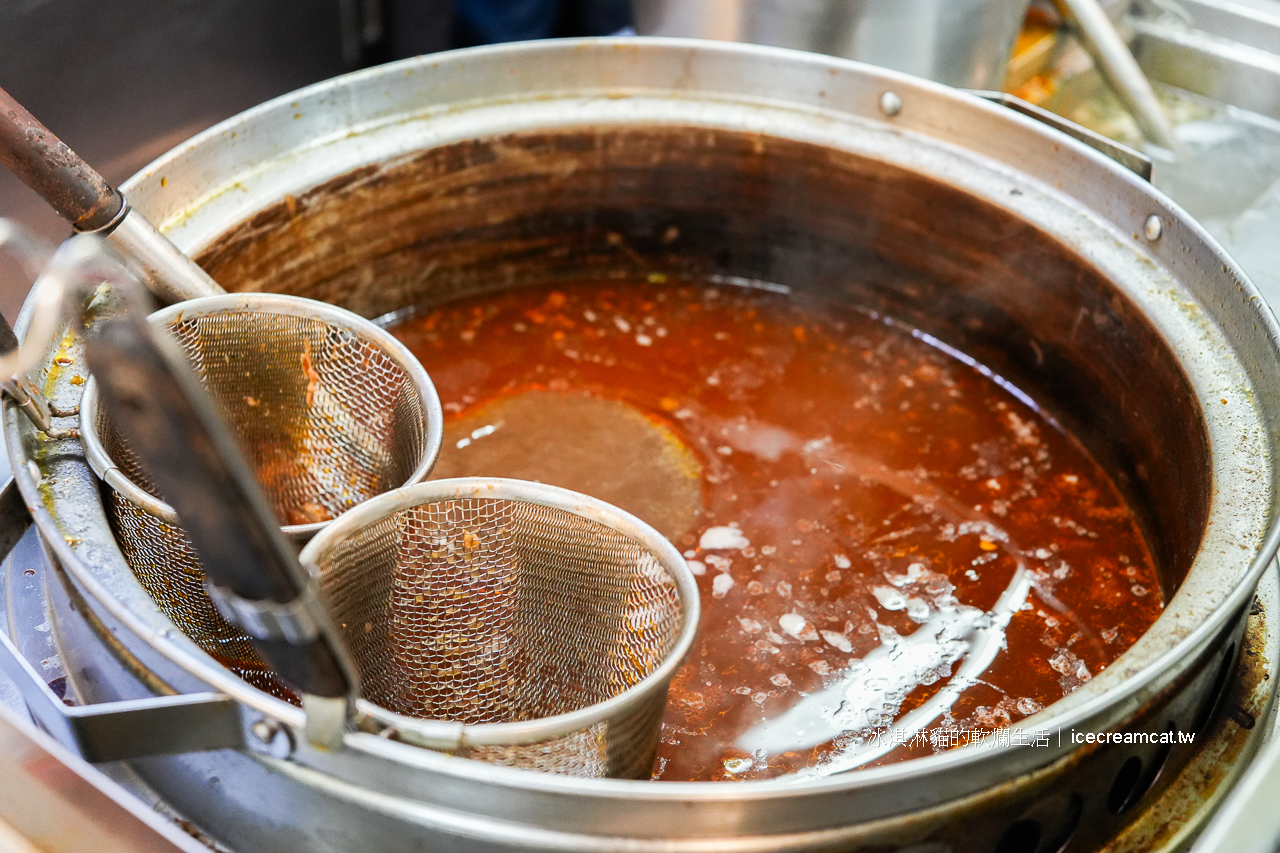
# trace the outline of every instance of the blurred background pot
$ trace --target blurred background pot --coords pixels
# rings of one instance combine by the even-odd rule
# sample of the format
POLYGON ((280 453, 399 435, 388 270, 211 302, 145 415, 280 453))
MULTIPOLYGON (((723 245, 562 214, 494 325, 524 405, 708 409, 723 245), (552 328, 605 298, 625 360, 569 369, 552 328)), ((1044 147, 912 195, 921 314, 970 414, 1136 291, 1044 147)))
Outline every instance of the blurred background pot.
POLYGON ((759 0, 632 0, 634 21, 638 34, 704 38, 800 49, 858 60, 960 87, 995 90, 1001 87, 1013 44, 1024 18, 1030 0, 759 0))

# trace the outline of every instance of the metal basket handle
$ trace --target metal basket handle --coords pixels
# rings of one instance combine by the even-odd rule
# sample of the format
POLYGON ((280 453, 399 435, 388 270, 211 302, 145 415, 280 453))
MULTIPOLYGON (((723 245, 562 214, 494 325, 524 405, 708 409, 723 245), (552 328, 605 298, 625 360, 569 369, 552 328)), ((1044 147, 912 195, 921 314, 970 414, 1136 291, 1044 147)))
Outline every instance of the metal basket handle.
POLYGON ((1151 159, 1144 154, 1038 106, 1005 92, 980 90, 962 90, 969 94, 994 103, 1033 119, 1066 135, 1101 153, 1147 181, 1151 181, 1153 165, 1151 159))
POLYGON ((317 596, 314 583, 299 564, 237 444, 173 340, 160 335, 136 311, 102 322, 85 344, 86 361, 99 382, 102 400, 160 491, 172 505, 203 566, 211 596, 224 617, 247 633, 264 661, 302 695, 308 741, 319 748, 337 749, 358 693, 359 675, 337 630, 317 596))

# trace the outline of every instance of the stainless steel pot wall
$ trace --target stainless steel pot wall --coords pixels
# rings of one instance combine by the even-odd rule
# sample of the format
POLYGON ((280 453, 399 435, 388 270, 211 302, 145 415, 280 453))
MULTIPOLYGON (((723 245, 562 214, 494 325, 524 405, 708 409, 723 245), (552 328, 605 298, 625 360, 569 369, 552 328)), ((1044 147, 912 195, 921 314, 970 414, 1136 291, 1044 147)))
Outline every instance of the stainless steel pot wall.
MULTIPOLYGON (((97 486, 75 442, 45 442, 9 407, 4 427, 20 485, 58 569, 49 585, 59 645, 78 696, 87 702, 214 689, 235 698, 246 747, 139 760, 132 766, 187 815, 234 848, 270 851, 365 849, 747 851, 881 849, 990 850, 1035 831, 1029 850, 1087 849, 1134 813, 1132 806, 1186 760, 1190 747, 1073 744, 1069 732, 1191 730, 1203 724, 1230 664, 1256 580, 1275 552, 1278 327, 1256 292, 1200 228, 1133 174, 1025 117, 933 84, 845 61, 773 49, 662 40, 532 43, 425 57, 340 78, 259 107, 180 146, 125 185, 131 201, 230 288, 305 293, 374 316, 458 294, 582 276, 689 275, 772 282, 840 294, 896 315, 974 356, 1056 413, 1116 475, 1152 541, 1170 603, 1155 627, 1111 667, 1025 724, 1064 734, 1043 748, 972 746, 910 762, 814 781, 692 784, 572 780, 450 758, 366 733, 351 733, 340 752, 317 753, 295 736, 302 712, 241 683, 174 629, 134 580, 109 534, 97 486)), ((55 400, 75 397, 78 348, 64 341, 48 379, 55 400)))

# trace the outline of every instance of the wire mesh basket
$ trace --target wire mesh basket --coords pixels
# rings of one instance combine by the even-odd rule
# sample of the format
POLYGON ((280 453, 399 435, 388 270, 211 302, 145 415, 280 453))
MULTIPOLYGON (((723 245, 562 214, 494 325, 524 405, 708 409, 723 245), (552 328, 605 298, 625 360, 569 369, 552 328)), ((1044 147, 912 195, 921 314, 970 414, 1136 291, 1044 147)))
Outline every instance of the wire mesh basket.
POLYGON ((654 758, 669 682, 692 644, 700 608, 693 575, 675 548, 649 525, 610 505, 564 489, 513 480, 466 478, 429 482, 388 493, 349 512, 310 542, 300 557, 318 576, 320 587, 361 674, 362 712, 392 729, 400 739, 471 758, 517 767, 594 777, 648 778, 654 758))
MULTIPOLYGON (((442 442, 442 411, 433 385, 413 355, 387 332, 355 314, 314 300, 271 294, 232 294, 186 301, 154 313, 149 320, 174 335, 215 405, 237 437, 287 536, 300 544, 346 510, 378 494, 426 478, 434 464, 442 442)), ((167 616, 198 645, 255 686, 285 697, 289 693, 262 665, 245 634, 222 619, 205 592, 199 560, 170 507, 163 501, 98 400, 96 385, 91 380, 81 403, 81 431, 87 459, 108 487, 107 509, 120 547, 137 578, 167 616)))

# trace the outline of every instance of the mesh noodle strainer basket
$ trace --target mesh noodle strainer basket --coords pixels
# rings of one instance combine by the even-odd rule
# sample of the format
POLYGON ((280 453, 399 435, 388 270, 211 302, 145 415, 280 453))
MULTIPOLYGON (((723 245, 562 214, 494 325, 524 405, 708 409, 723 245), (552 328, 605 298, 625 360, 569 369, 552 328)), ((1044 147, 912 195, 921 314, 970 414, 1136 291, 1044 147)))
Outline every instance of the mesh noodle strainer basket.
MULTIPOLYGON (((308 299, 272 294, 230 294, 185 301, 152 314, 149 321, 174 335, 216 407, 238 439, 248 461, 289 538, 301 544, 343 512, 377 494, 425 479, 437 459, 442 439, 442 411, 433 384, 412 354, 384 330, 351 312, 308 299)), ((135 575, 163 612, 198 645, 251 684, 287 699, 292 695, 260 661, 247 636, 220 616, 204 589, 201 566, 171 507, 163 501, 100 403, 95 382, 89 382, 82 401, 81 431, 87 459, 108 487, 107 509, 120 547, 135 575)))
POLYGON ((408 742, 491 763, 590 777, 649 778, 670 682, 692 645, 700 612, 694 576, 672 544, 641 520, 598 500, 560 488, 508 479, 465 478, 430 482, 390 492, 357 507, 316 536, 301 553, 302 562, 315 573, 332 615, 361 673, 360 711, 408 742))

